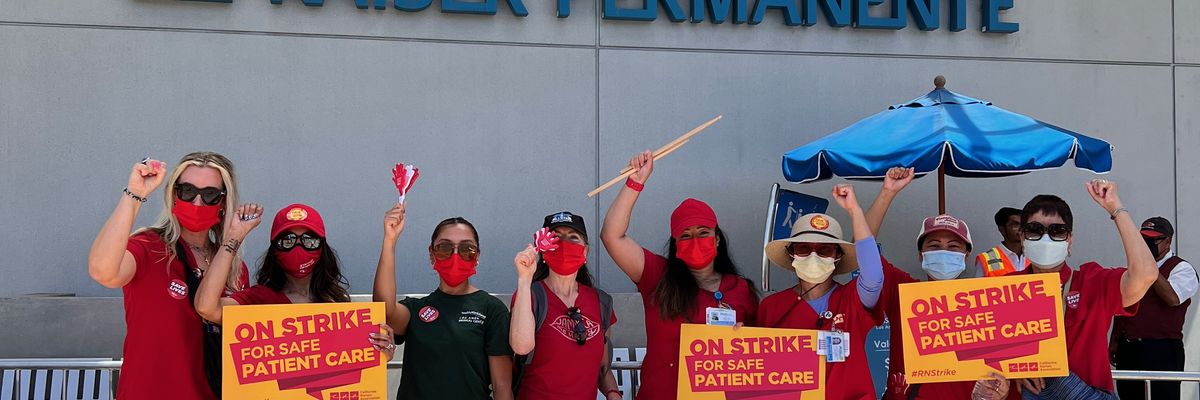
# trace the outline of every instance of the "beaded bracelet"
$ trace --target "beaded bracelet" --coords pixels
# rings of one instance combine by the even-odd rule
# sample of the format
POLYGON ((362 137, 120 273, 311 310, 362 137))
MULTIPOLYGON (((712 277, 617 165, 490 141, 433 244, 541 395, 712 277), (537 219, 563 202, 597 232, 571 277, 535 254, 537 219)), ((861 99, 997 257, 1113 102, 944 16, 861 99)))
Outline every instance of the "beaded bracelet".
POLYGON ((1110 215, 1110 219, 1115 221, 1116 217, 1121 213, 1123 212, 1128 213, 1128 209, 1124 207, 1121 207, 1116 210, 1110 215))
POLYGON ((131 192, 128 188, 124 188, 123 193, 133 199, 139 202, 144 203, 148 200, 148 198, 139 196, 131 192))

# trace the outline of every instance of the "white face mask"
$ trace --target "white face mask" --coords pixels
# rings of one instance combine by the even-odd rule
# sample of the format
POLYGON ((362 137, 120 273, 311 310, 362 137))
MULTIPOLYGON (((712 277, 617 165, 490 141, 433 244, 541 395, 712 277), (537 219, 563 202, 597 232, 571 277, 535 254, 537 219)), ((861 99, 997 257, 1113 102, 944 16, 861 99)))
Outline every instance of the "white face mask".
POLYGON ((966 254, 960 252, 944 250, 922 252, 922 267, 934 280, 949 280, 958 277, 965 269, 965 260, 966 254))
POLYGON ((832 274, 835 268, 836 258, 822 257, 818 256, 816 252, 814 252, 805 257, 799 257, 792 255, 793 260, 792 263, 794 270, 799 279, 812 284, 817 284, 825 282, 832 274))
POLYGON ((1066 241, 1053 241, 1048 234, 1044 234, 1038 241, 1024 240, 1023 243, 1024 248, 1023 254, 1033 265, 1043 268, 1053 268, 1065 262, 1068 255, 1069 243, 1066 241))

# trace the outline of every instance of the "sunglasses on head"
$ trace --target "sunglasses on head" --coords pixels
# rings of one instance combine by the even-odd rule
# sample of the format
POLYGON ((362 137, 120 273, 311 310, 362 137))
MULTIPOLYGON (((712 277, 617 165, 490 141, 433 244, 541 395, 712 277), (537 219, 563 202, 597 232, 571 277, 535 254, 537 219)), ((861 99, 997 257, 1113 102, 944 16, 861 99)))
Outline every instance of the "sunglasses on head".
POLYGON ((838 249, 838 245, 830 244, 804 243, 793 243, 790 250, 792 255, 803 258, 815 252, 819 257, 832 258, 836 258, 838 249))
POLYGON ((200 196, 203 202, 208 205, 218 205, 223 198, 226 192, 220 189, 213 187, 198 188, 190 183, 177 183, 174 187, 175 194, 178 199, 185 202, 193 202, 196 197, 200 196))
POLYGON ((448 260, 453 254, 457 253, 462 260, 470 262, 477 260, 479 253, 479 248, 475 245, 471 243, 462 243, 456 244, 449 242, 441 242, 432 246, 432 251, 435 258, 439 260, 448 260))
POLYGON ((1071 233, 1072 229, 1065 224, 1051 224, 1047 226, 1037 222, 1028 222, 1022 226, 1021 232, 1024 240, 1036 241, 1041 239, 1044 235, 1049 234, 1052 241, 1063 241, 1067 240, 1071 233))
POLYGON ((280 251, 289 251, 298 245, 307 250, 316 250, 321 248, 323 242, 322 238, 312 233, 306 232, 300 235, 291 232, 278 236, 273 243, 274 247, 280 251))
POLYGON ((587 332, 585 324, 579 308, 577 307, 570 307, 567 311, 567 315, 574 323, 572 330, 572 336, 579 346, 585 345, 587 338, 587 332))

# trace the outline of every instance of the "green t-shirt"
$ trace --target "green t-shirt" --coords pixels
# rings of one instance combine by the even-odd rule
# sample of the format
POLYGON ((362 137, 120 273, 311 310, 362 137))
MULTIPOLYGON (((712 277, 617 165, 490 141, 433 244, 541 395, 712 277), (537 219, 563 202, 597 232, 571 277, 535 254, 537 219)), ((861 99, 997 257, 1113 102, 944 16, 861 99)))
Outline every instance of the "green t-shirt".
POLYGON ((482 290, 467 295, 449 295, 438 290, 423 298, 406 298, 400 301, 411 313, 406 335, 401 382, 398 392, 398 399, 409 400, 440 399, 490 399, 490 379, 489 356, 512 356, 512 351, 508 342, 510 313, 506 306, 498 299, 482 290))

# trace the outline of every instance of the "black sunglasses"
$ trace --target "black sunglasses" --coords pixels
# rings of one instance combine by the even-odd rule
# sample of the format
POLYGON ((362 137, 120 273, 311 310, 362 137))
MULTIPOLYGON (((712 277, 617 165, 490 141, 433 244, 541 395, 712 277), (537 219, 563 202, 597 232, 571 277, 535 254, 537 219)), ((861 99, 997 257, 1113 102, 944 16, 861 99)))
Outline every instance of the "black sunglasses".
POLYGON ((206 205, 218 205, 223 198, 226 192, 220 189, 213 187, 198 188, 190 183, 177 183, 174 187, 175 194, 178 199, 185 202, 192 202, 198 195, 206 205))
POLYGON ((1052 241, 1065 241, 1069 237, 1072 230, 1065 224, 1051 224, 1048 226, 1035 222, 1028 222, 1022 227, 1021 231, 1025 240, 1035 241, 1039 240, 1048 233, 1052 241))
POLYGON ((307 250, 316 250, 322 248, 322 238, 314 234, 306 232, 301 235, 289 232, 276 238, 273 244, 277 251, 289 251, 298 245, 307 250))
POLYGON ((572 331, 572 336, 577 343, 577 344, 581 346, 585 344, 587 339, 587 330, 580 311, 578 307, 570 307, 567 311, 567 315, 574 323, 572 331))

